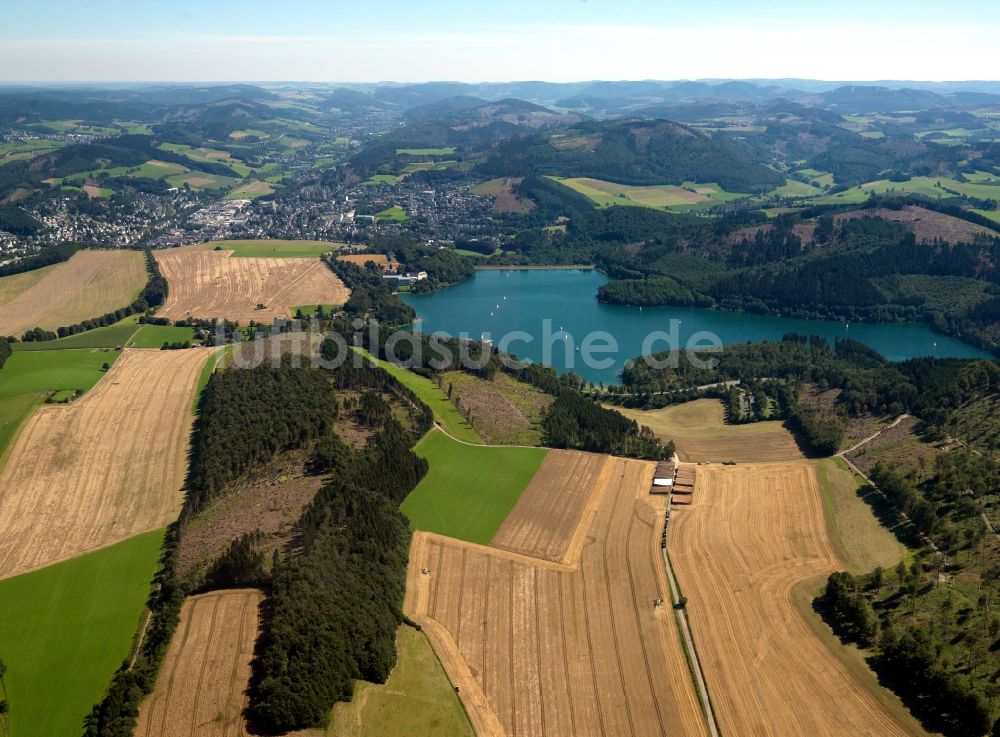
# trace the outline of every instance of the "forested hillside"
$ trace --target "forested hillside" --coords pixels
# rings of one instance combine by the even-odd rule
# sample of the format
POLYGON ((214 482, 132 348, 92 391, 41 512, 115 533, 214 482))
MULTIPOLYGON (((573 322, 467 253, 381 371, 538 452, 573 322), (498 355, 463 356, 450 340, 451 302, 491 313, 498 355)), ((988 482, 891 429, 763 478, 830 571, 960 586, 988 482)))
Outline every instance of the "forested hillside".
POLYGON ((493 176, 521 176, 531 173, 572 177, 589 177, 627 184, 679 184, 686 181, 713 182, 732 192, 760 192, 779 186, 784 182, 784 176, 756 162, 727 143, 717 141, 680 124, 662 121, 618 121, 610 123, 581 123, 555 133, 547 132, 527 137, 515 138, 501 143, 487 161, 478 168, 483 174, 493 176))

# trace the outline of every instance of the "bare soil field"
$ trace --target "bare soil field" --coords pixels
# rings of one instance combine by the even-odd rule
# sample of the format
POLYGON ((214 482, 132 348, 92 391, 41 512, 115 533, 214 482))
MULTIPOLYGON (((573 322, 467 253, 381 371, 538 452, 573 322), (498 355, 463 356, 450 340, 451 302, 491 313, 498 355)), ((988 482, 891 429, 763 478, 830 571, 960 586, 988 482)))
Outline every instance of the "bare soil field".
MULTIPOLYGON (((130 304, 147 281, 143 253, 135 251, 78 251, 67 261, 48 268, 41 278, 35 281, 22 274, 4 279, 18 279, 24 290, 0 303, 0 335, 19 335, 37 326, 50 331, 108 313, 130 304)), ((6 291, 0 285, 0 294, 6 291)))
POLYGON ((864 217, 876 217, 902 224, 914 233, 919 243, 931 244, 936 240, 945 240, 952 243, 959 242, 972 243, 977 236, 996 237, 996 232, 990 229, 956 217, 912 205, 908 205, 899 210, 880 208, 857 211, 836 215, 836 222, 864 217))
POLYGON ((867 688, 859 683, 815 634, 796 610, 791 596, 795 585, 843 568, 830 537, 815 469, 809 462, 728 467, 714 466, 699 468, 694 504, 672 514, 668 540, 672 563, 688 601, 687 612, 722 734, 780 737, 863 735, 883 737, 909 735, 867 688))
POLYGON ((642 425, 648 425, 661 440, 674 440, 680 460, 688 462, 711 461, 765 462, 802 459, 803 455, 790 432, 779 421, 773 421, 736 425, 725 424, 722 401, 714 399, 701 399, 656 410, 641 410, 613 407, 618 411, 642 425))
POLYGON ((610 472, 613 464, 607 455, 554 449, 549 451, 532 480, 491 541, 492 546, 528 556, 574 565, 579 559, 583 543, 582 535, 590 524, 581 525, 582 521, 590 522, 602 492, 607 483, 606 473, 610 472), (575 538, 579 538, 577 546, 571 545, 575 538))
POLYGON ((233 251, 219 250, 206 250, 206 243, 194 246, 155 252, 156 258, 169 285, 168 299, 158 315, 172 319, 188 317, 229 319, 245 324, 252 320, 268 323, 277 318, 292 317, 291 307, 312 304, 343 304, 349 296, 349 289, 317 258, 232 258, 233 251))
POLYGON ((457 685, 478 737, 531 736, 570 737, 606 736, 705 735, 705 726, 680 643, 671 606, 653 607, 654 598, 670 599, 659 543, 664 513, 662 501, 650 501, 647 492, 653 470, 651 463, 608 457, 605 471, 579 481, 582 485, 597 484, 593 518, 586 527, 586 539, 578 564, 567 565, 424 533, 416 533, 411 551, 405 611, 422 625, 452 682, 457 685))
POLYGON ((141 737, 241 737, 247 734, 242 714, 247 702, 246 690, 251 671, 250 664, 259 627, 258 607, 263 597, 260 591, 251 589, 222 591, 189 598, 183 605, 178 626, 170 645, 154 691, 141 705, 135 735, 141 737))
POLYGON ((101 381, 82 398, 68 405, 47 405, 38 409, 22 428, 0 476, 0 578, 38 568, 161 527, 176 519, 180 509, 191 425, 193 397, 202 367, 214 351, 207 349, 168 351, 127 349, 101 381))

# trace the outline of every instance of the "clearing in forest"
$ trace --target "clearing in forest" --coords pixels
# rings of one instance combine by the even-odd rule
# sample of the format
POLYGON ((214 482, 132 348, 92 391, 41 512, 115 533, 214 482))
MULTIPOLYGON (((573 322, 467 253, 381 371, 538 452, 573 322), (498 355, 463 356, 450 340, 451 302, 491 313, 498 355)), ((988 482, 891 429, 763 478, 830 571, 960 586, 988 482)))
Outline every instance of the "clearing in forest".
POLYGON ((0 474, 0 579, 66 559, 163 526, 176 519, 181 503, 192 418, 191 408, 201 369, 213 352, 210 348, 168 351, 128 349, 121 356, 95 388, 71 404, 40 406, 21 429, 0 474))
MULTIPOLYGON (((663 501, 649 498, 648 488, 653 472, 652 463, 609 457, 591 468, 578 468, 580 486, 595 489, 591 506, 565 488, 556 492, 566 501, 593 510, 581 521, 587 537, 576 562, 564 564, 424 533, 416 533, 411 550, 405 612, 423 627, 460 696, 479 737, 525 736, 574 737, 606 736, 705 735, 705 725, 679 639, 659 543, 664 517, 663 501), (667 604, 653 606, 661 597, 667 604)), ((558 522, 550 527, 554 536, 565 540, 570 526, 558 522)))
POLYGON ((50 331, 76 324, 114 311, 132 303, 148 281, 142 252, 122 250, 84 250, 76 253, 67 261, 39 270, 43 275, 38 279, 36 271, 0 278, 0 336, 21 336, 25 331, 38 327, 50 331))
POLYGON ((226 319, 246 324, 252 321, 268 323, 275 319, 292 317, 292 307, 309 304, 340 305, 347 301, 350 292, 335 274, 318 258, 235 257, 232 250, 207 250, 208 243, 156 252, 156 258, 169 285, 168 299, 158 315, 176 320, 191 317, 206 319, 226 319))
POLYGON ((554 400, 553 396, 543 392, 502 372, 498 372, 492 379, 485 379, 463 371, 450 371, 442 375, 441 384, 454 404, 487 444, 510 445, 542 445, 542 418, 554 400))
POLYGON ((237 737, 247 734, 242 713, 247 704, 247 690, 254 647, 259 629, 259 605, 264 595, 256 589, 218 591, 188 598, 182 607, 180 619, 152 694, 141 705, 134 737, 237 737))
POLYGON ((638 410, 615 406, 614 408, 625 416, 651 428, 658 438, 675 441, 679 458, 686 462, 714 461, 765 462, 802 459, 803 455, 790 432, 778 421, 759 422, 739 425, 725 424, 722 402, 715 399, 700 399, 655 410, 638 410))
POLYGON ((902 736, 910 734, 865 685, 855 678, 798 613, 793 602, 793 587, 845 567, 830 536, 814 464, 803 462, 728 467, 712 466, 699 467, 693 504, 672 514, 668 541, 672 564, 688 602, 687 611, 721 733, 775 737, 862 735, 902 736))

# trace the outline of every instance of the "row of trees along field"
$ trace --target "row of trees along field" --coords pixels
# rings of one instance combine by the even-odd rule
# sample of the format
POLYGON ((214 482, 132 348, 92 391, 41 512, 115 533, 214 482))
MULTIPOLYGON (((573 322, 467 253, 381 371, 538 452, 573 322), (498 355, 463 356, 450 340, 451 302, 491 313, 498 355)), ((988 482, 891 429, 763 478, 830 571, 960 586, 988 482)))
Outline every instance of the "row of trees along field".
POLYGON ((261 585, 269 590, 264 637, 254 665, 253 714, 261 725, 309 726, 320 723, 338 697, 349 696, 353 678, 386 675, 394 660, 394 628, 402 621, 401 606, 409 537, 408 527, 396 507, 426 471, 425 463, 410 452, 411 445, 432 426, 432 412, 394 378, 377 367, 345 365, 334 372, 293 366, 286 356, 279 368, 231 369, 214 373, 204 391, 195 428, 187 495, 179 520, 169 528, 149 602, 153 614, 133 667, 126 662, 114 675, 105 695, 85 721, 85 737, 126 737, 132 734, 141 701, 153 688, 188 592, 176 574, 178 547, 189 521, 209 507, 229 485, 284 450, 308 448, 312 470, 334 474, 298 522, 303 544, 265 569, 259 534, 252 530, 234 539, 209 571, 207 587, 261 585), (333 421, 345 405, 336 400, 337 389, 362 394, 350 407, 376 431, 365 448, 355 451, 331 432, 333 421), (383 393, 394 397, 407 409, 412 430, 403 429, 384 404, 383 393), (287 698, 294 693, 297 700, 289 712, 287 698), (394 469, 390 479, 384 469, 394 469))
POLYGON ((12 353, 12 350, 8 341, 0 337, 0 369, 2 369, 6 361, 12 353))
POLYGON ((638 424, 612 409, 605 408, 577 391, 563 390, 558 395, 542 420, 543 444, 550 447, 578 449, 588 451, 655 460, 670 458, 675 452, 674 442, 661 443, 649 428, 638 424))
POLYGON ((25 342, 47 341, 69 336, 97 328, 112 325, 133 314, 146 313, 163 304, 166 299, 168 286, 151 251, 147 250, 145 256, 148 278, 143 290, 132 303, 115 311, 68 326, 60 327, 55 331, 48 331, 35 327, 22 335, 21 340, 25 342))

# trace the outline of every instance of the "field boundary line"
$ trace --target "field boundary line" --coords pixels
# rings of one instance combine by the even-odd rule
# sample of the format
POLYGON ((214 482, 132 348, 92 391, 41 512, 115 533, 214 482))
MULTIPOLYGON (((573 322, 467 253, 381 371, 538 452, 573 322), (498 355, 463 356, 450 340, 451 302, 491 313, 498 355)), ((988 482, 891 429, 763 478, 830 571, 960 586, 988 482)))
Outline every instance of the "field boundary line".
POLYGON ((609 455, 605 459, 600 472, 589 497, 561 561, 563 565, 571 566, 574 570, 580 567, 583 549, 591 527, 610 486, 609 476, 612 470, 613 457, 609 455))
POLYGON ((569 573, 579 570, 579 565, 569 565, 503 549, 471 542, 427 531, 420 530, 413 533, 414 537, 423 536, 427 542, 432 542, 466 550, 471 550, 524 565, 541 567, 551 570, 569 573))
MULTIPOLYGON (((435 656, 453 685, 476 737, 507 737, 505 732, 485 693, 478 684, 456 643, 445 627, 432 618, 429 613, 429 584, 422 579, 422 559, 428 554, 433 537, 429 533, 419 532, 414 533, 411 546, 404 605, 408 616, 418 624, 430 643, 435 656)), ((443 540, 452 540, 441 536, 436 536, 443 540)), ((432 570, 431 574, 437 577, 437 572, 432 570)))

